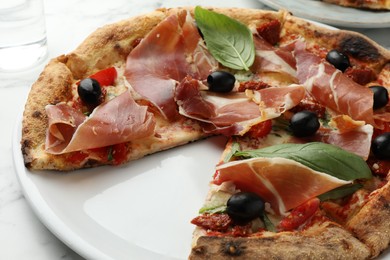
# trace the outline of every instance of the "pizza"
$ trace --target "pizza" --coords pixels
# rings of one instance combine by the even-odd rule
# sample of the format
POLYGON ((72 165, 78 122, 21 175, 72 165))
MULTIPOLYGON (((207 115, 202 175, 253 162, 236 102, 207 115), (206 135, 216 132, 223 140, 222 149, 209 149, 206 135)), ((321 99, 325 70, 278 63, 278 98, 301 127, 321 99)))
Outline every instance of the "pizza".
POLYGON ((326 27, 295 17, 286 12, 233 8, 204 8, 198 7, 159 9, 154 12, 105 26, 92 33, 74 52, 51 59, 30 90, 23 115, 21 147, 26 167, 32 171, 41 170, 69 171, 98 166, 123 164, 147 155, 217 135, 226 136, 228 141, 211 177, 208 194, 198 214, 190 221, 195 226, 190 259, 270 258, 281 259, 363 259, 378 257, 390 244, 390 184, 388 180, 390 165, 390 110, 388 90, 390 86, 390 52, 368 38, 358 33, 326 27))
POLYGON ((342 6, 351 7, 362 9, 381 10, 390 10, 390 1, 388 0, 374 0, 376 1, 368 0, 322 0, 325 2, 342 6))

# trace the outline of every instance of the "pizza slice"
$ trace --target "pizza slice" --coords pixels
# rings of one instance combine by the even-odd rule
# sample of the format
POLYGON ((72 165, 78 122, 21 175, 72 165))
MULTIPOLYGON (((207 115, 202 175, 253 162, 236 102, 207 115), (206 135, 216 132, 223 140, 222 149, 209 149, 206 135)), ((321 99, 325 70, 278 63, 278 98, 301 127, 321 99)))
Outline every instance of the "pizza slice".
MULTIPOLYGON (((388 158, 376 150, 378 139, 386 139, 387 119, 388 93, 382 102, 375 97, 375 92, 388 84, 388 53, 360 35, 343 31, 334 32, 316 27, 307 22, 286 17, 278 45, 280 51, 291 50, 294 56, 297 82, 304 85, 307 95, 295 106, 274 119, 263 122, 244 135, 232 138, 228 144, 216 168, 205 203, 192 221, 196 228, 193 235, 193 246, 190 259, 216 258, 221 259, 232 257, 249 258, 274 258, 291 259, 334 258, 338 259, 351 258, 362 259, 376 257, 387 248, 390 242, 387 223, 389 203, 387 177, 389 170, 388 158), (340 171, 337 175, 333 170, 340 171)), ((272 84, 271 80, 265 83, 242 82, 242 89, 262 88, 272 84)))
POLYGON ((322 0, 325 2, 342 6, 351 7, 361 9, 382 10, 390 10, 390 1, 388 0, 378 0, 374 1, 370 0, 322 0))

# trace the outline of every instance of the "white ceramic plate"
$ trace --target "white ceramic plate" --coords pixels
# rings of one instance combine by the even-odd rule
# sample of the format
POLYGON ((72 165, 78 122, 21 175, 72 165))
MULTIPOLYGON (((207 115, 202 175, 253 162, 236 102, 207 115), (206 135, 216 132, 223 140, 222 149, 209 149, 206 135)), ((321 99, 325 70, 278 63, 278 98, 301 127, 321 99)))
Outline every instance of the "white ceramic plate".
POLYGON ((384 28, 390 26, 390 11, 377 11, 361 10, 353 8, 343 7, 326 3, 316 0, 258 0, 262 3, 274 9, 285 9, 291 12, 296 16, 313 20, 332 25, 339 26, 359 28, 384 28))
POLYGON ((25 196, 40 219, 57 237, 83 257, 90 259, 187 259, 190 249, 192 232, 194 227, 189 221, 195 217, 205 198, 212 175, 226 141, 223 137, 210 138, 149 156, 119 167, 101 167, 93 169, 81 170, 66 174, 55 172, 31 172, 25 168, 20 150, 21 124, 17 125, 13 141, 13 152, 16 171, 25 196))

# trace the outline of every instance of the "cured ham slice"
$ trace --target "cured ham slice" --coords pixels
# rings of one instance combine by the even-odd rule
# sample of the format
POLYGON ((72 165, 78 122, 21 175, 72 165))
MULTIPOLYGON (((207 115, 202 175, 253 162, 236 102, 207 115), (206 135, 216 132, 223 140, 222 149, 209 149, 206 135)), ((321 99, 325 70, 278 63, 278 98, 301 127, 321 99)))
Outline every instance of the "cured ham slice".
POLYGON ((356 83, 331 65, 325 62, 319 57, 305 50, 305 44, 298 40, 295 45, 294 53, 297 63, 297 76, 299 83, 304 85, 309 94, 318 102, 323 105, 338 113, 348 115, 355 120, 362 120, 367 123, 374 124, 373 115, 373 94, 371 90, 356 83))
POLYGON ((292 78, 296 78, 296 63, 295 59, 290 51, 285 50, 281 48, 275 48, 261 37, 255 35, 254 40, 256 55, 255 62, 252 68, 257 72, 271 72, 284 73, 292 78))
POLYGON ((153 29, 128 56, 126 64, 125 75, 132 88, 142 96, 152 102, 161 112, 167 119, 174 120, 177 115, 177 108, 174 99, 174 89, 176 84, 182 80, 185 76, 189 75, 197 79, 206 79, 210 72, 217 67, 217 62, 207 51, 192 18, 185 10, 177 14, 171 15, 164 20, 153 29))
POLYGON ((128 90, 119 96, 111 100, 96 107, 91 115, 87 117, 77 110, 63 103, 45 106, 49 121, 49 125, 46 140, 46 152, 53 154, 61 154, 69 152, 89 149, 103 147, 115 144, 126 142, 151 135, 154 133, 155 122, 152 113, 148 112, 146 106, 139 106, 133 99, 128 90))
POLYGON ((370 153, 371 141, 373 133, 373 127, 367 123, 367 125, 359 126, 348 132, 342 133, 336 130, 321 129, 317 136, 318 141, 319 141, 337 146, 345 150, 360 156, 366 161, 370 153))
POLYGON ((260 196, 267 202, 271 204, 272 209, 281 214, 283 214, 289 210, 296 207, 310 199, 340 186, 350 183, 349 181, 345 181, 321 172, 315 171, 293 160, 278 157, 272 158, 267 158, 259 157, 245 160, 234 161, 217 166, 215 178, 213 182, 219 184, 228 181, 232 181, 238 189, 257 193, 260 196))
POLYGON ((248 90, 245 92, 218 93, 205 90, 200 90, 206 88, 202 83, 197 80, 187 77, 177 87, 175 93, 175 98, 179 107, 179 112, 184 116, 204 122, 204 131, 211 133, 220 133, 228 136, 235 135, 243 135, 254 125, 269 119, 277 117, 287 110, 298 104, 305 94, 303 86, 293 85, 289 87, 269 88, 256 91, 254 90, 248 90))

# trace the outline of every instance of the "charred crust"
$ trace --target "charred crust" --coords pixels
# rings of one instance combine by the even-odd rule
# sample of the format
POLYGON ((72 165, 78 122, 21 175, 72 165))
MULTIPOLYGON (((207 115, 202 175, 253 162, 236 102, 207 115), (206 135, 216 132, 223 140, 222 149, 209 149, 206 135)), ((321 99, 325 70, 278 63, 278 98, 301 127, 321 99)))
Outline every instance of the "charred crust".
POLYGON ((349 35, 341 40, 340 44, 340 48, 342 52, 346 53, 357 59, 364 61, 373 61, 378 60, 381 56, 377 48, 370 43, 370 42, 363 38, 355 35, 349 35))
POLYGON ((37 118, 41 118, 42 114, 41 111, 37 110, 38 111, 34 111, 32 114, 32 117, 37 118))
POLYGON ((231 256, 240 256, 243 252, 245 249, 245 247, 241 245, 241 242, 237 241, 227 241, 220 246, 222 246, 221 251, 225 254, 231 256))
POLYGON ((192 253, 200 257, 201 256, 205 254, 205 248, 202 246, 197 246, 192 249, 192 253))

